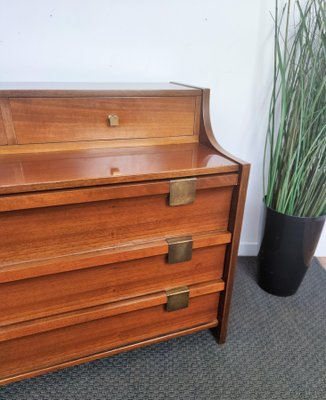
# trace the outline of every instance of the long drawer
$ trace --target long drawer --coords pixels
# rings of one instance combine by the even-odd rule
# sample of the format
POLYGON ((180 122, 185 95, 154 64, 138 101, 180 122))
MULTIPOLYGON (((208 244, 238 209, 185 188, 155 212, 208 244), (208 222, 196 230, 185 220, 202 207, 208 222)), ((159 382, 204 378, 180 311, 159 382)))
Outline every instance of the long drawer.
POLYGON ((127 98, 58 98, 10 99, 10 105, 16 137, 19 144, 44 143, 74 141, 122 139, 141 138, 164 138, 176 136, 193 136, 195 132, 194 122, 198 117, 199 109, 196 109, 196 96, 191 96, 183 97, 165 97, 155 98, 149 97, 127 98), (120 121, 114 120, 115 126, 110 126, 109 116, 116 116, 120 121))
POLYGON ((164 339, 164 335, 173 334, 177 335, 191 328, 201 328, 217 325, 217 311, 219 292, 224 289, 223 281, 215 281, 191 286, 189 303, 188 307, 174 311, 167 311, 166 306, 168 299, 166 292, 159 292, 133 299, 101 306, 55 317, 33 321, 29 323, 13 325, 3 328, 0 332, 0 352, 1 356, 0 371, 0 383, 5 383, 25 377, 69 365, 85 361, 89 357, 93 355, 97 358, 106 355, 109 350, 116 349, 121 352, 133 343, 144 344, 146 340, 164 339))
POLYGON ((212 233, 191 237, 192 253, 187 261, 168 263, 168 253, 171 248, 166 241, 159 241, 132 246, 126 250, 125 246, 98 254, 88 253, 82 258, 76 257, 54 260, 44 264, 21 264, 12 269, 0 269, 0 327, 10 324, 110 302, 151 293, 168 288, 180 285, 189 285, 222 278, 226 246, 232 236, 228 233, 223 234, 212 233), (131 260, 122 262, 123 258, 131 260))
POLYGON ((87 189, 63 190, 33 194, 4 196, 0 198, 0 220, 1 229, 0 234, 0 266, 5 265, 68 255, 109 247, 132 241, 169 237, 213 231, 228 231, 229 215, 234 185, 237 181, 237 174, 226 175, 197 178, 197 189, 192 203, 179 206, 171 206, 169 199, 171 195, 171 181, 164 181, 127 185, 116 185, 87 189))

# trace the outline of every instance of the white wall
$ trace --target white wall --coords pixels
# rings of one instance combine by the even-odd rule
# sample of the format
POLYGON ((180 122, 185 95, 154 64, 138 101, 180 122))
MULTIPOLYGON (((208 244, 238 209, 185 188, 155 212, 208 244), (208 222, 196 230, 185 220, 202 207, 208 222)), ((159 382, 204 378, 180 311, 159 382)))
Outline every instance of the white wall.
MULTIPOLYGON (((255 255, 258 249, 261 231, 262 211, 261 203, 262 195, 261 180, 263 147, 271 77, 273 34, 273 24, 269 13, 274 7, 274 0, 235 0, 231 1, 217 0, 94 0, 90 1, 82 0, 0 0, 0 81, 100 81, 137 82, 176 81, 212 88, 211 113, 213 128, 220 143, 228 150, 252 163, 252 169, 240 249, 241 255, 255 255)), ((317 254, 326 255, 325 232, 317 254)))

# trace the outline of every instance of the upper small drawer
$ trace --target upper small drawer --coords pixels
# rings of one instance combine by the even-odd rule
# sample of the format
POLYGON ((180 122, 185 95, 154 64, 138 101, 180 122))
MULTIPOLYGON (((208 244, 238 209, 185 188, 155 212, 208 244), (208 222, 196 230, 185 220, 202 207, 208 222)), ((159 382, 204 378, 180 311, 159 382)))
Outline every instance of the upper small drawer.
POLYGON ((48 143, 98 140, 131 139, 162 138, 178 136, 191 136, 195 134, 195 125, 196 115, 200 112, 196 108, 196 96, 186 96, 182 97, 149 97, 77 98, 48 98, 10 99, 10 104, 16 139, 18 144, 48 143), (118 126, 110 126, 108 119, 110 115, 118 116, 119 122, 118 126))

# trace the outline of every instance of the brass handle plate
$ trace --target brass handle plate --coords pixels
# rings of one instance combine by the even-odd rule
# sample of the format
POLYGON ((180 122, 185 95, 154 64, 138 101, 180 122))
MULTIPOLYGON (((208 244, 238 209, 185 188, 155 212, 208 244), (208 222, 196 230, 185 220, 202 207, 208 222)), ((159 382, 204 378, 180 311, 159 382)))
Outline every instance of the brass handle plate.
POLYGON ((166 311, 176 311, 185 308, 187 308, 189 304, 189 298, 190 292, 188 287, 186 286, 182 286, 184 287, 180 287, 166 290, 167 302, 165 307, 166 311))
POLYGON ((187 236, 183 237, 179 237, 170 239, 167 239, 168 247, 168 264, 173 264, 188 261, 192 259, 192 252, 193 242, 191 236, 187 236))
POLYGON ((177 206, 190 204, 195 201, 196 193, 196 184, 197 178, 184 178, 182 179, 176 179, 170 180, 170 185, 169 206, 177 206))

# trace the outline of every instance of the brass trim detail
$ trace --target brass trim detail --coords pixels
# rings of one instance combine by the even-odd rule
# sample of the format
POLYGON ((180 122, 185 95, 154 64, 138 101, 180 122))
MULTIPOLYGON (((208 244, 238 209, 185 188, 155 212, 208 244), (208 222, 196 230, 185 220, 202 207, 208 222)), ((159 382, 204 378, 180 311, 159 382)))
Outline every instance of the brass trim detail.
POLYGON ((167 300, 166 307, 166 311, 175 311, 180 309, 187 308, 189 304, 189 288, 186 286, 182 287, 180 287, 166 290, 167 300))
POLYGON ((110 114, 109 116, 108 114, 108 121, 110 126, 112 127, 119 126, 119 118, 118 116, 114 114, 110 114))
POLYGON ((168 244, 168 263, 171 264, 192 260, 192 253, 193 241, 191 236, 186 236, 184 237, 180 237, 168 239, 166 240, 168 244))
POLYGON ((170 185, 169 206, 176 206, 190 204, 194 202, 196 194, 196 184, 197 178, 186 178, 180 179, 170 180, 170 185))

